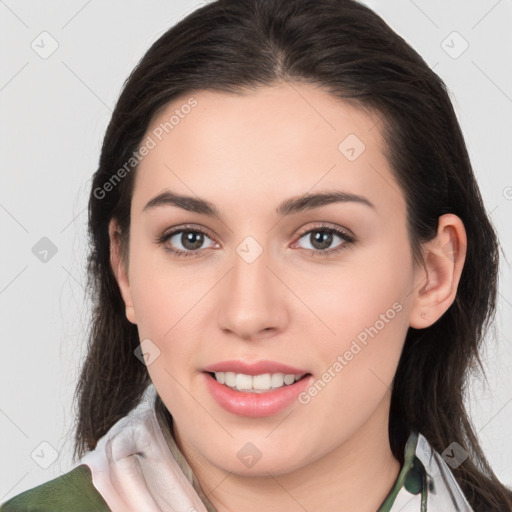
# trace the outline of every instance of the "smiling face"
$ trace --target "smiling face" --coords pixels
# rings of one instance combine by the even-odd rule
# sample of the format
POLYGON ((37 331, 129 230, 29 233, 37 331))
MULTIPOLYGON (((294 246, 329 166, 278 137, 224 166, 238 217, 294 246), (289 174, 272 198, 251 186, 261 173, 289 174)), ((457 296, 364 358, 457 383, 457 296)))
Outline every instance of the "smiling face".
POLYGON ((284 474, 342 450, 348 455, 350 443, 363 433, 387 442, 390 390, 413 309, 413 291, 421 281, 414 268, 408 236, 405 200, 385 158, 377 116, 351 106, 312 86, 280 84, 240 96, 204 90, 193 95, 197 103, 167 134, 160 128, 188 98, 173 101, 154 119, 146 134, 157 142, 137 168, 131 211, 128 273, 118 276, 129 320, 137 325, 151 358, 147 369, 158 393, 174 418, 174 432, 183 451, 198 463, 238 474, 284 474), (227 388, 255 388, 248 393, 227 388))

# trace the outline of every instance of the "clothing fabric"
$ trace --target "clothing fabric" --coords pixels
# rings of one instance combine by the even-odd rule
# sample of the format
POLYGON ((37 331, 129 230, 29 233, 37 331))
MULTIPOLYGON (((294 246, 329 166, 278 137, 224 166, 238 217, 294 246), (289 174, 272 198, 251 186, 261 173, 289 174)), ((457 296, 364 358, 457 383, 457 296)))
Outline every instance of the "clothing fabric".
MULTIPOLYGON (((96 448, 81 458, 69 472, 48 482, 15 496, 0 506, 0 512, 70 512, 217 512, 203 492, 190 467, 174 440, 166 421, 155 410, 156 389, 150 384, 140 403, 126 416, 118 421, 98 442, 96 448)), ((376 512, 473 512, 445 461, 429 444, 425 437, 419 432, 411 432, 404 449, 404 463, 393 487, 376 512)))

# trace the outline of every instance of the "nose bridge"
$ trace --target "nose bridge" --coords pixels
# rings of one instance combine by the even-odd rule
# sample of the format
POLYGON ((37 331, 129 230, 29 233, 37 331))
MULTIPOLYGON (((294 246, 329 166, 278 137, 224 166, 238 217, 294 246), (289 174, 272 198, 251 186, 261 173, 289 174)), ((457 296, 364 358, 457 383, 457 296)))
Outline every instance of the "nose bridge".
POLYGON ((243 293, 245 287, 246 295, 249 296, 260 295, 266 288, 269 292, 270 284, 268 283, 271 273, 267 268, 269 265, 269 253, 267 249, 262 246, 252 237, 247 237, 236 249, 236 256, 234 259, 234 268, 232 274, 233 286, 238 289, 236 293, 243 293))
POLYGON ((269 251, 253 237, 247 236, 236 248, 236 253, 233 257, 233 268, 225 280, 222 291, 223 296, 219 302, 220 308, 218 315, 219 326, 223 329, 227 329, 244 338, 250 338, 258 335, 261 331, 271 329, 281 329, 286 318, 286 310, 282 287, 272 271, 268 267, 272 268, 272 264, 269 251))
POLYGON ((245 302, 248 306, 255 307, 255 306, 262 307, 266 303, 271 302, 274 285, 270 282, 273 276, 267 267, 271 265, 268 248, 262 246, 254 237, 249 236, 236 247, 236 255, 233 262, 234 266, 231 278, 231 296, 236 297, 239 304, 241 305, 245 302))

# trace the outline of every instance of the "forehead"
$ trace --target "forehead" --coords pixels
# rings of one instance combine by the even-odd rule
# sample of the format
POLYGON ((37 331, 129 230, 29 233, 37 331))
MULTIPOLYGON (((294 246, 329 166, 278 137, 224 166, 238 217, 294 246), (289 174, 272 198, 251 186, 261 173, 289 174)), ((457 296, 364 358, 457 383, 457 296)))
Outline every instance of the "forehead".
POLYGON ((331 187, 358 194, 364 191, 381 199, 388 195, 392 202, 402 197, 385 155, 379 114, 336 98, 318 86, 294 83, 280 83, 270 87, 264 87, 238 94, 204 90, 182 95, 168 104, 155 116, 147 130, 144 141, 151 139, 152 148, 141 161, 137 170, 134 202, 140 202, 166 188, 180 192, 224 201, 223 192, 234 194, 248 206, 263 199, 269 203, 274 197, 292 196, 319 188, 324 189, 331 187))

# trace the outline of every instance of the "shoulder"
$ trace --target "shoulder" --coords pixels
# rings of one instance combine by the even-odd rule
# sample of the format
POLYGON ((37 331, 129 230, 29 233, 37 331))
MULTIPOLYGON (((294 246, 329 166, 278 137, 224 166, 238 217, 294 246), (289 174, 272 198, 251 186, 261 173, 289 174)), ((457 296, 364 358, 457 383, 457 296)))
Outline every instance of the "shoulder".
POLYGON ((0 512, 70 512, 98 512, 111 511, 106 503, 94 486, 90 469, 86 464, 80 464, 68 472, 54 479, 19 494, 0 505, 0 512))

